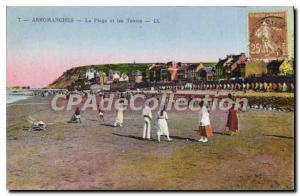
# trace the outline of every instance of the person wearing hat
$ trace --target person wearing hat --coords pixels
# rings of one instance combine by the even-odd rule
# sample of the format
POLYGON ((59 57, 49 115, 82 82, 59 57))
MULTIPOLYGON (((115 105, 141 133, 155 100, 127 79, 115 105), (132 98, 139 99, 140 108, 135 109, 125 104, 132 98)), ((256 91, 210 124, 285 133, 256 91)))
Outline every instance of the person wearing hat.
POLYGON ((116 111, 117 114, 116 117, 114 125, 115 127, 118 126, 122 127, 123 123, 123 113, 124 109, 122 105, 124 102, 122 99, 117 106, 116 111))

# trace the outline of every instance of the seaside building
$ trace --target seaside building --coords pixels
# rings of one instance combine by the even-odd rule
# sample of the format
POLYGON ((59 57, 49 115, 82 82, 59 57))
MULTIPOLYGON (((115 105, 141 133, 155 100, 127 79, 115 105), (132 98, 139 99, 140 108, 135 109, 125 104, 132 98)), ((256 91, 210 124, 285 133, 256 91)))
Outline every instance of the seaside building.
MULTIPOLYGON (((165 66, 165 64, 161 63, 155 63, 157 64, 152 64, 149 68, 149 78, 150 82, 157 82, 161 81, 162 77, 161 76, 161 72, 163 71, 161 71, 165 66)), ((164 76, 165 78, 165 74, 164 72, 164 76)))
POLYGON ((213 67, 207 67, 205 66, 201 63, 183 63, 179 62, 177 63, 173 62, 169 62, 165 64, 154 64, 149 68, 150 82, 166 82, 170 81, 183 82, 190 82, 204 80, 209 80, 213 79, 213 74, 214 70, 213 67))
POLYGON ((91 80, 97 77, 98 75, 97 71, 95 69, 91 68, 90 68, 86 71, 85 76, 85 77, 87 80, 91 80))
POLYGON ((100 85, 102 85, 106 84, 107 78, 106 74, 104 73, 106 72, 99 72, 99 81, 100 85))
POLYGON ((129 78, 127 74, 126 73, 122 73, 120 78, 119 79, 120 82, 129 82, 129 78))
POLYGON ((201 79, 200 74, 202 68, 203 70, 203 66, 204 67, 202 63, 198 64, 189 64, 186 70, 186 76, 187 80, 192 82, 195 81, 199 80, 201 79))
POLYGON ((224 59, 219 59, 219 62, 216 64, 215 68, 214 77, 216 79, 228 79, 234 77, 245 77, 245 73, 247 60, 245 53, 242 53, 238 55, 226 55, 228 56, 224 59))
POLYGON ((256 77, 260 77, 267 73, 268 71, 267 72, 267 67, 265 62, 261 60, 254 60, 256 61, 252 61, 248 62, 245 70, 245 77, 249 77, 253 76, 256 77))
POLYGON ((280 65, 285 61, 282 60, 271 60, 273 61, 269 61, 266 66, 267 66, 267 73, 270 75, 278 75, 280 73, 279 70, 280 65))
POLYGON ((283 75, 289 75, 294 74, 294 62, 291 60, 287 61, 289 60, 284 60, 280 66, 279 68, 279 72, 283 75))
POLYGON ((136 83, 140 83, 143 82, 143 76, 141 71, 139 70, 137 70, 133 72, 132 75, 132 76, 134 80, 132 80, 136 83))
POLYGON ((183 65, 179 67, 177 71, 177 79, 179 82, 183 81, 187 81, 187 74, 186 74, 188 66, 184 65, 183 65))
POLYGON ((118 71, 113 71, 112 80, 115 81, 119 81, 120 79, 120 72, 118 71))
POLYGON ((271 60, 266 62, 262 60, 254 60, 247 63, 246 68, 246 72, 245 76, 248 77, 260 77, 266 75, 272 76, 281 75, 289 75, 294 74, 294 70, 293 63, 292 61, 284 60, 271 60))
POLYGON ((167 66, 162 66, 160 69, 160 81, 170 81, 171 78, 169 73, 168 68, 167 66))
POLYGON ((284 59, 276 60, 250 60, 246 57, 244 53, 239 54, 241 55, 229 55, 224 59, 219 59, 219 62, 216 64, 214 72, 214 79, 218 80, 221 79, 239 78, 252 77, 260 77, 266 75, 282 75, 293 74, 294 66, 293 61, 284 59))
POLYGON ((167 66, 167 73, 168 71, 167 76, 169 81, 173 81, 177 80, 177 72, 178 68, 181 64, 182 63, 177 63, 174 61, 170 61, 172 62, 168 62, 166 66, 167 66))
POLYGON ((267 69, 268 76, 269 75, 280 75, 293 74, 293 62, 286 60, 273 60, 267 63, 269 64, 266 65, 267 69))
POLYGON ((212 67, 203 67, 200 72, 200 79, 203 81, 208 81, 213 80, 214 70, 214 68, 212 67))

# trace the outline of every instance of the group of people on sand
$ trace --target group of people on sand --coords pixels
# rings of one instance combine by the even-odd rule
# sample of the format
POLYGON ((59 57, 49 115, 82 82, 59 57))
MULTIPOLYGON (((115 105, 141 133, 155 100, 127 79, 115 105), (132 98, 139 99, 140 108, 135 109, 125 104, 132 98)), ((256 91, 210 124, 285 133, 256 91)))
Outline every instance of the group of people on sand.
MULTIPOLYGON (((200 108, 198 116, 198 126, 199 124, 198 131, 199 137, 198 141, 203 143, 208 142, 208 138, 212 136, 213 133, 210 121, 209 112, 203 101, 199 103, 200 108)), ((161 140, 161 136, 165 136, 168 141, 172 141, 169 131, 168 122, 168 116, 165 106, 156 113, 157 125, 157 141, 160 142, 161 140)), ((142 138, 145 140, 152 140, 151 133, 151 125, 154 117, 153 117, 151 109, 151 105, 148 103, 143 106, 142 115, 144 119, 144 124, 142 138)), ((232 136, 238 134, 238 125, 237 110, 235 109, 235 105, 232 105, 228 112, 226 127, 224 133, 232 136)), ((115 127, 118 126, 123 127, 123 114, 124 110, 121 106, 116 111, 117 113, 114 125, 115 127)))
MULTIPOLYGON (((208 109, 202 100, 199 104, 200 107, 198 115, 198 124, 199 126, 197 131, 200 137, 199 137, 198 141, 203 143, 208 142, 208 138, 213 135, 213 133, 210 121, 210 114, 208 109)), ((170 137, 168 123, 168 115, 165 106, 157 112, 156 116, 157 122, 157 141, 160 142, 161 140, 161 136, 166 136, 168 142, 173 140, 170 137)), ((152 140, 151 133, 151 124, 153 120, 153 117, 151 109, 151 103, 145 103, 142 113, 144 124, 142 138, 145 140, 152 140)), ((239 132, 238 129, 238 124, 237 111, 234 104, 232 106, 228 111, 227 121, 226 126, 224 133, 231 136, 235 135, 239 132)), ((123 125, 124 107, 117 107, 116 112, 116 116, 114 124, 114 127, 122 127, 123 125)), ((69 122, 77 122, 81 123, 80 109, 77 107, 69 122)), ((104 121, 104 111, 98 108, 98 115, 101 120, 104 121)), ((120 101, 120 105, 124 102, 120 101)))
MULTIPOLYGON (((172 141, 172 139, 170 137, 169 133, 168 122, 167 124, 168 117, 165 107, 163 107, 157 114, 157 126, 158 124, 157 137, 159 143, 161 140, 161 136, 166 136, 168 141, 172 141)), ((145 104, 142 113, 144 119, 143 138, 143 139, 152 140, 151 137, 151 122, 153 119, 152 112, 149 106, 150 105, 145 104)))
MULTIPOLYGON (((198 126, 199 124, 198 131, 200 137, 198 141, 203 143, 208 142, 208 138, 212 136, 213 134, 211 125, 210 120, 210 115, 208 110, 203 101, 202 100, 199 104, 200 108, 198 116, 198 126)), ((157 114, 157 127, 158 125, 157 134, 157 139, 159 143, 161 140, 161 136, 166 136, 168 142, 173 140, 170 137, 168 125, 167 120, 168 122, 168 115, 165 109, 165 107, 163 107, 157 114)), ((237 110, 235 109, 235 105, 233 105, 230 109, 229 108, 226 126, 224 133, 233 136, 231 135, 236 135, 238 132, 238 125, 237 110)), ((142 113, 144 119, 143 138, 143 139, 152 140, 151 135, 151 122, 153 119, 152 112, 149 105, 145 104, 142 113)))
MULTIPOLYGON (((199 141, 203 142, 207 142, 208 141, 208 137, 212 136, 212 130, 210 124, 209 118, 209 114, 206 108, 203 104, 203 102, 200 103, 199 120, 199 132, 201 136, 199 140, 199 141)), ((157 139, 159 143, 161 140, 161 136, 165 136, 167 137, 167 141, 173 141, 170 137, 168 125, 167 120, 168 122, 168 115, 165 108, 164 106, 157 114, 157 123, 158 127, 157 134, 157 139)), ((145 105, 143 110, 142 112, 144 119, 143 139, 152 140, 151 137, 151 130, 152 112, 149 106, 150 105, 145 105)))

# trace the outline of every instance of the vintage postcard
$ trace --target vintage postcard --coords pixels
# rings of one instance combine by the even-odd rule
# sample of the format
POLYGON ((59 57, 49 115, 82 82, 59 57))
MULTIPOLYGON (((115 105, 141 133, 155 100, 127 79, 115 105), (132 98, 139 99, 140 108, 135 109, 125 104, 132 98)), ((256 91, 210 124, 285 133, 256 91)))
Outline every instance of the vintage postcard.
POLYGON ((7 150, 7 190, 231 190, 295 190, 295 104, 294 7, 100 7, 65 7, 7 6, 6 120, 7 150))

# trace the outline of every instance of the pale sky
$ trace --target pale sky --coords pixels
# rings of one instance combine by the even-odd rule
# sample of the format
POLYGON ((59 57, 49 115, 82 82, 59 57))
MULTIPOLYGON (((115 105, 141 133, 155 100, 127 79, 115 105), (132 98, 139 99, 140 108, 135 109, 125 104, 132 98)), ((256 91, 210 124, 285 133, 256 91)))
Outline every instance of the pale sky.
POLYGON ((34 87, 43 87, 52 82, 70 67, 94 64, 116 63, 149 62, 165 62, 169 61, 194 62, 217 62, 219 58, 223 58, 228 54, 238 54, 242 52, 247 52, 247 12, 254 10, 275 11, 279 10, 286 11, 288 7, 183 7, 7 7, 7 86, 24 85, 34 87), (73 18, 83 22, 63 23, 37 23, 31 22, 34 17, 64 17, 73 18), (126 18, 147 20, 159 19, 160 24, 148 23, 139 23, 131 24, 126 22, 126 18), (115 23, 93 23, 93 18, 115 19, 115 23), (116 24, 116 19, 125 19, 125 24, 116 24), (92 23, 84 23, 85 18, 92 18, 92 23), (18 17, 27 21, 19 22, 18 17))

